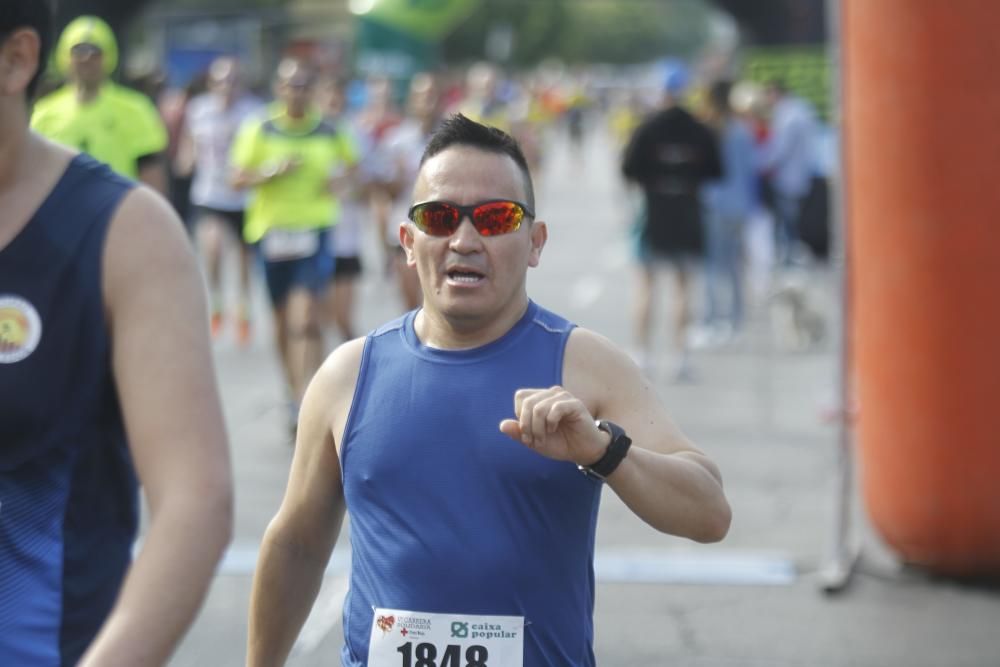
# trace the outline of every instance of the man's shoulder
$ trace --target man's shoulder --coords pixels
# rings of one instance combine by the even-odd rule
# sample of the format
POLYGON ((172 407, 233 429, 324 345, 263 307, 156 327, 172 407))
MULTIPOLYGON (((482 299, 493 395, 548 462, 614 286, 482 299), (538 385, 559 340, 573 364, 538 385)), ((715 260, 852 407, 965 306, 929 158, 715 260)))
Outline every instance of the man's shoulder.
POLYGON ((638 382, 640 374, 636 362, 620 347, 606 337, 592 330, 582 327, 575 327, 568 338, 564 360, 564 382, 571 391, 580 391, 586 395, 602 403, 609 394, 624 383, 638 382))
POLYGON ((347 392, 353 395, 354 389, 359 373, 368 337, 361 337, 343 343, 332 351, 315 374, 312 383, 320 387, 324 394, 331 395, 336 395, 342 392, 347 392))
POLYGON ((406 320, 410 313, 405 313, 381 325, 370 333, 367 337, 374 338, 378 338, 401 330, 406 324, 406 320))
POLYGON ((530 316, 533 324, 550 333, 567 334, 575 330, 578 326, 561 315, 536 303, 532 302, 530 316))
POLYGON ((640 130, 653 135, 674 135, 678 133, 699 132, 704 126, 690 112, 680 106, 674 106, 658 110, 649 115, 640 125, 640 130))
POLYGON ((100 99, 103 101, 130 108, 141 108, 145 110, 151 109, 155 111, 156 108, 152 100, 143 93, 121 85, 113 83, 106 83, 100 99))
POLYGON ((33 121, 48 114, 64 112, 68 103, 73 100, 73 90, 68 86, 64 86, 39 99, 34 104, 32 117, 33 121))

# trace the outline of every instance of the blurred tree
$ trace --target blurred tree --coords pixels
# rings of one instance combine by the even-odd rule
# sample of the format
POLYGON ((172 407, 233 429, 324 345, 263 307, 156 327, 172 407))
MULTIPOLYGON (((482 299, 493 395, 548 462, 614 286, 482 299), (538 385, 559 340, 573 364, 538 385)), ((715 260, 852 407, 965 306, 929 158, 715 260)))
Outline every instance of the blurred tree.
POLYGON ((614 0, 590 0, 573 3, 567 26, 560 33, 559 47, 563 58, 570 62, 603 62, 617 64, 643 62, 667 55, 690 56, 706 42, 709 8, 703 0, 672 0, 668 2, 653 0, 622 2, 614 0))
POLYGON ((826 13, 826 0, 754 0, 750 3, 745 0, 711 0, 717 7, 730 13, 740 24, 749 41, 757 45, 819 44, 827 39, 826 13))
MULTIPOLYGON (((81 15, 90 14, 99 16, 108 22, 119 36, 129 21, 149 5, 157 4, 155 0, 58 0, 56 4, 57 8, 57 26, 61 28, 74 18, 81 15)), ((185 7, 216 10, 242 9, 248 7, 268 7, 286 5, 288 0, 170 0, 169 5, 173 7, 185 7)), ((161 0, 158 4, 167 4, 161 0)))
POLYGON ((105 20, 119 33, 126 22, 141 10, 145 5, 149 4, 148 0, 60 0, 56 3, 57 11, 57 24, 60 28, 76 17, 85 14, 90 14, 99 16, 105 20))
POLYGON ((232 10, 255 8, 281 7, 291 4, 291 0, 171 0, 167 3, 161 0, 160 4, 168 4, 172 8, 187 8, 222 12, 232 10))
POLYGON ((512 31, 514 42, 510 57, 511 65, 529 65, 551 56, 571 63, 588 62, 619 63, 643 62, 668 54, 689 55, 702 44, 706 34, 709 7, 704 0, 631 0, 624 2, 617 0, 491 0, 480 6, 475 14, 446 39, 442 47, 445 58, 453 63, 484 58, 491 31, 508 28, 512 31))

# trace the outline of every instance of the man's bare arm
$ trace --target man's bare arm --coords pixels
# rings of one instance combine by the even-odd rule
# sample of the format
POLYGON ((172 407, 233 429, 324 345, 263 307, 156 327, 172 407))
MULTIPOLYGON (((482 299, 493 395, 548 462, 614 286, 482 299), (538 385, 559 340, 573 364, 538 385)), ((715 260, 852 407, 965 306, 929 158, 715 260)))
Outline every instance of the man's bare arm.
POLYGON ((198 610, 232 530, 232 490, 228 447, 210 351, 205 302, 200 274, 182 226, 166 202, 145 188, 137 188, 126 197, 110 225, 103 258, 103 290, 112 343, 112 362, 134 464, 148 501, 151 519, 141 551, 129 571, 112 612, 80 664, 84 665, 164 665, 198 610))
POLYGON ((634 513, 658 530, 702 542, 718 541, 726 535, 731 518, 718 467, 679 432, 653 389, 628 357, 605 338, 584 329, 575 329, 570 337, 565 354, 563 386, 547 388, 524 388, 514 396, 516 418, 501 423, 501 430, 542 455, 583 465, 591 465, 601 458, 610 441, 610 436, 596 427, 594 420, 605 419, 621 425, 633 442, 631 451, 606 481, 634 513))
POLYGON ((610 420, 622 426, 633 441, 633 447, 617 469, 608 477, 607 482, 632 511, 658 530, 702 542, 720 541, 729 530, 731 511, 723 491, 721 474, 716 464, 690 442, 677 428, 656 392, 629 357, 603 337, 584 329, 574 330, 567 347, 566 374, 567 384, 580 382, 595 402, 594 418, 610 420))
POLYGON ((252 589, 249 620, 248 667, 260 667, 284 664, 316 598, 330 555, 338 537, 345 510, 339 460, 336 441, 341 439, 354 390, 364 341, 360 339, 344 344, 333 353, 319 370, 306 391, 300 412, 295 451, 285 496, 281 506, 264 535, 252 589))

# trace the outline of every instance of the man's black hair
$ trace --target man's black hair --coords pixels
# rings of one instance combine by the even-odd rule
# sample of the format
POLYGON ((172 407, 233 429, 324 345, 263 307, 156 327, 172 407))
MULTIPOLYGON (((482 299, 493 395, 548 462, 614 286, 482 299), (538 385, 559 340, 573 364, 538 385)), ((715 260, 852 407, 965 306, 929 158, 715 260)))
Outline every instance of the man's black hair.
POLYGON ((0 42, 4 42, 17 29, 32 28, 40 37, 39 66, 26 91, 28 99, 33 98, 45 71, 54 37, 54 17, 53 0, 3 0, 0 4, 0 42))
POLYGON ((527 205, 534 210, 534 194, 532 180, 528 164, 518 143, 511 135, 497 128, 476 122, 459 113, 445 119, 431 137, 420 161, 421 166, 429 159, 455 145, 470 146, 488 152, 509 156, 523 172, 527 205))

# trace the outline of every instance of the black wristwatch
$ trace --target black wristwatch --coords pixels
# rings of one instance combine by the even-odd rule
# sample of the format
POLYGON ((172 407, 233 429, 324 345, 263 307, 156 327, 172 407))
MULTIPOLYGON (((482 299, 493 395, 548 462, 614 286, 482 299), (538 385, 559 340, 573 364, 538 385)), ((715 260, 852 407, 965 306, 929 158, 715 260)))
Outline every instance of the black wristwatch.
POLYGON ((625 457, 632 443, 631 439, 626 435, 624 430, 616 424, 605 420, 597 421, 597 428, 611 435, 611 441, 601 459, 589 466, 578 465, 578 469, 587 476, 603 482, 610 474, 614 472, 625 457))

